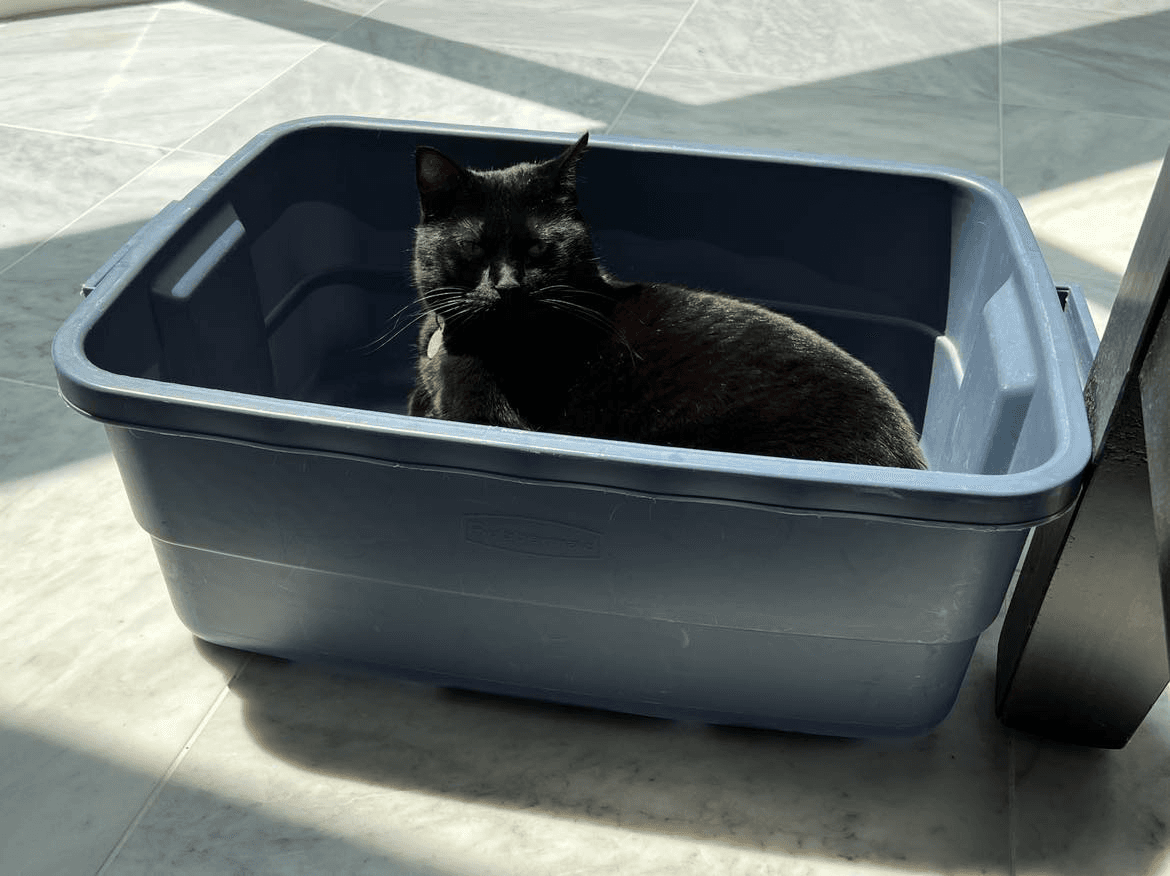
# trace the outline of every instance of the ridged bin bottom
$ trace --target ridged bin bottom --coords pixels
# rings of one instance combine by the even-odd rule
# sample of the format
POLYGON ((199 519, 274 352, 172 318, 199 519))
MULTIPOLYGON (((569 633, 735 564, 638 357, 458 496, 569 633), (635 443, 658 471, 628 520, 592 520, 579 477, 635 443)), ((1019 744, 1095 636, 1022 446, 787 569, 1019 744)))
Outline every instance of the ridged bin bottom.
POLYGON ((977 640, 932 644, 869 641, 796 635, 625 616, 431 590, 246 559, 156 541, 155 546, 178 615, 197 636, 213 643, 311 662, 368 664, 412 680, 660 717, 831 735, 862 737, 916 735, 935 727, 952 709, 977 640))

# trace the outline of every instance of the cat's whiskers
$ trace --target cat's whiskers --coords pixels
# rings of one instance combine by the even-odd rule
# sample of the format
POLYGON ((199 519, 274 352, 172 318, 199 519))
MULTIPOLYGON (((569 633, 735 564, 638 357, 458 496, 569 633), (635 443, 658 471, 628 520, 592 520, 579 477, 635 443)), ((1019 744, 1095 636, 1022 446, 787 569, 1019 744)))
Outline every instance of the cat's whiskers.
POLYGON ((554 308, 573 315, 592 325, 605 329, 612 327, 612 321, 602 313, 572 300, 555 298, 543 298, 542 303, 554 308))
MULTIPOLYGON (((388 318, 387 322, 393 324, 387 330, 373 339, 357 347, 353 348, 353 352, 365 355, 372 353, 383 346, 397 334, 398 321, 402 314, 419 303, 416 299, 400 308, 388 318)), ((416 323, 421 315, 414 315, 403 328, 416 323)))
POLYGON ((535 291, 534 296, 537 301, 561 310, 580 316, 586 321, 605 329, 609 328, 612 324, 611 320, 601 312, 574 299, 583 294, 588 294, 588 290, 583 290, 564 284, 556 284, 543 287, 535 291), (553 295, 548 293, 563 293, 560 295, 553 295))
POLYGON ((583 307, 588 307, 575 299, 591 296, 607 301, 612 301, 611 297, 599 292, 565 284, 552 284, 535 290, 533 294, 537 301, 553 300, 551 293, 562 293, 556 300, 571 301, 583 307))
MULTIPOLYGON (((389 328, 366 343, 354 348, 353 352, 363 355, 370 355, 388 344, 408 329, 418 324, 428 315, 428 309, 421 307, 422 302, 416 299, 398 310, 388 318, 389 328), (420 312, 413 315, 403 324, 399 324, 400 318, 409 308, 420 306, 420 312)), ((459 287, 440 287, 428 293, 432 311, 442 315, 442 311, 462 297, 465 290, 459 287)))
POLYGON ((414 315, 403 325, 399 328, 397 322, 387 331, 363 345, 353 348, 353 352, 363 355, 370 355, 383 347, 395 339, 409 328, 420 323, 428 314, 424 311, 414 315))
POLYGON ((565 284, 552 284, 537 289, 537 294, 542 294, 548 292, 571 292, 577 295, 588 296, 592 296, 608 300, 612 300, 612 294, 565 284))
MULTIPOLYGON (((539 300, 552 308, 573 316, 605 333, 613 332, 614 328, 613 320, 598 310, 571 299, 543 295, 539 300)), ((565 285, 543 287, 538 293, 545 293, 553 290, 573 293, 593 294, 598 297, 609 298, 601 293, 595 293, 565 285)), ((616 335, 629 354, 632 362, 642 358, 631 346, 622 332, 616 335)))
POLYGON ((426 294, 429 309, 452 325, 457 325, 470 319, 479 313, 490 308, 487 304, 469 296, 469 290, 464 287, 441 287, 426 294))

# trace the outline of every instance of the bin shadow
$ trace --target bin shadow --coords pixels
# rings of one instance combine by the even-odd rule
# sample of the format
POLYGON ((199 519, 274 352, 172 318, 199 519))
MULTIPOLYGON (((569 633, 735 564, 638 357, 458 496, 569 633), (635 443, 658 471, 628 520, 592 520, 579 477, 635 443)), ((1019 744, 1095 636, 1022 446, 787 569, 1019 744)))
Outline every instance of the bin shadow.
MULTIPOLYGON (((915 739, 855 740, 685 723, 408 683, 377 675, 343 672, 255 655, 229 686, 242 700, 248 729, 259 745, 273 755, 306 770, 377 785, 500 807, 802 858, 859 861, 932 871, 1008 872, 1010 865, 1009 795, 1012 734, 993 718, 994 658, 992 647, 980 647, 952 715, 932 733, 915 739)), ((1067 763, 1086 799, 1111 782, 1111 760, 1091 753, 1067 763)), ((1111 829, 1100 807, 1073 807, 1061 819, 1060 833, 1083 840, 1111 829)), ((230 650, 199 642, 201 653, 228 674, 230 650)))

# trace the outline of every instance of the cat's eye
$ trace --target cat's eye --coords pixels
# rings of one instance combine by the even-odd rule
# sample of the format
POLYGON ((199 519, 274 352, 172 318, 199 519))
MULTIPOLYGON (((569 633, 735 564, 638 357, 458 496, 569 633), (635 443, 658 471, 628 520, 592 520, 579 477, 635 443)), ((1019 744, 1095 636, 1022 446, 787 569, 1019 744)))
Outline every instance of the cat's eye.
POLYGON ((528 251, 528 256, 532 258, 538 258, 546 254, 549 248, 547 243, 540 241, 536 241, 529 246, 528 251))
POLYGON ((459 248, 460 252, 464 257, 471 258, 479 258, 483 256, 485 252, 483 248, 477 241, 469 240, 464 240, 459 243, 459 248))

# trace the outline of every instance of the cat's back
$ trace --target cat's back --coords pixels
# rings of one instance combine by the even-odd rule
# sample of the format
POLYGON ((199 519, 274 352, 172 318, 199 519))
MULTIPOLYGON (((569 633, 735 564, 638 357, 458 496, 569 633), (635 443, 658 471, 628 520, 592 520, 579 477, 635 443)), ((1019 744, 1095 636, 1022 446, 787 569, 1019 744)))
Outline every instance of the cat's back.
POLYGON ((613 317, 615 334, 631 344, 646 362, 669 368, 684 362, 703 368, 723 369, 735 365, 742 366, 755 360, 774 366, 782 361, 799 362, 824 339, 790 318, 762 306, 729 296, 670 284, 640 284, 632 287, 616 306, 613 317))
POLYGON ((914 428, 895 396, 872 370, 812 330, 765 307, 718 294, 666 284, 628 285, 612 311, 613 332, 571 396, 576 400, 567 428, 650 443, 925 469, 914 428))

